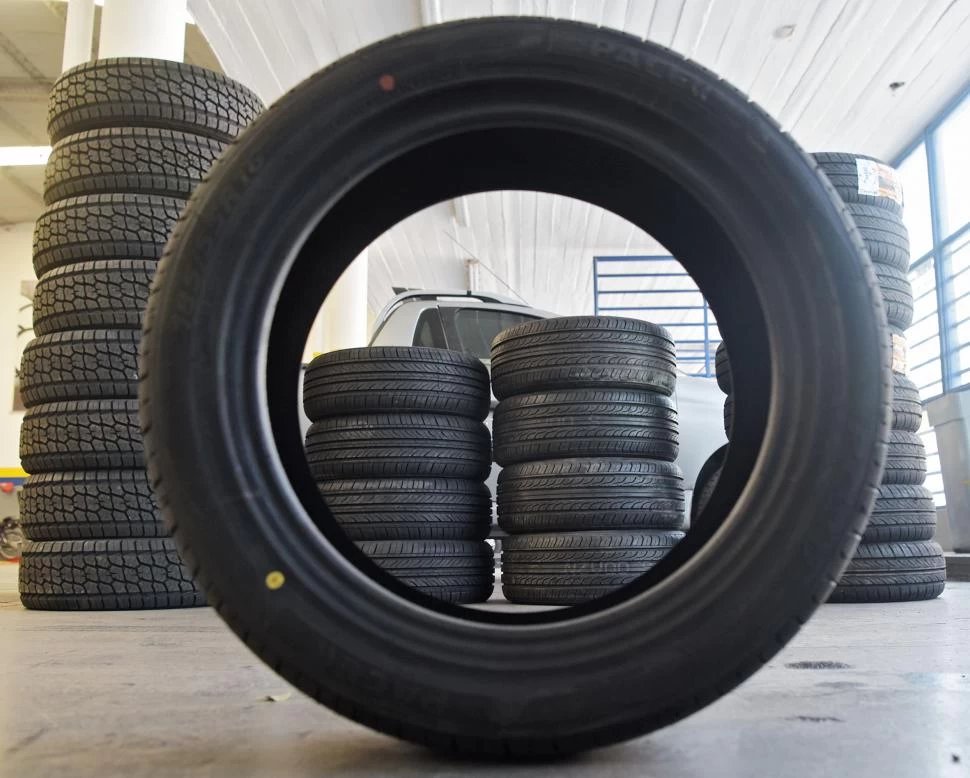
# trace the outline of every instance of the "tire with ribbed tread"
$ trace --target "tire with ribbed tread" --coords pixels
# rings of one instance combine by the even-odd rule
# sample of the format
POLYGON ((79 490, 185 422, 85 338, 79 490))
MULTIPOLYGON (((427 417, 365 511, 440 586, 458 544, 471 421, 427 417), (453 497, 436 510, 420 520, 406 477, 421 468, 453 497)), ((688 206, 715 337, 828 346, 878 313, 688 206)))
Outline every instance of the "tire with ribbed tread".
POLYGON ((20 451, 22 467, 30 474, 56 471, 140 468, 144 466, 144 452, 138 416, 138 401, 116 399, 48 403, 27 410, 21 426, 20 451))
POLYGON ((733 395, 728 395, 725 399, 723 407, 723 424, 726 436, 730 439, 732 435, 733 426, 734 404, 734 399, 733 395))
POLYGON ((931 541, 890 543, 862 543, 829 598, 828 603, 874 603, 899 602, 934 599, 944 591, 946 578, 946 562, 941 546, 931 541))
POLYGON ((638 457, 674 461, 678 453, 678 428, 676 407, 669 397, 652 392, 604 389, 583 389, 531 393, 513 396, 500 402, 493 415, 493 445, 495 462, 504 466, 524 462, 549 459, 599 456, 638 457))
POLYGON ((141 335, 139 330, 79 330, 44 335, 31 341, 25 349, 21 364, 20 384, 25 406, 29 408, 43 403, 74 399, 99 399, 137 397, 138 387, 138 353, 141 335))
POLYGON ((892 430, 914 432, 920 429, 922 423, 923 409, 918 387, 908 376, 898 373, 893 373, 893 379, 892 430))
POLYGON ((904 271, 908 271, 910 260, 910 245, 908 231, 900 216, 895 215, 879 207, 853 203, 848 203, 846 207, 862 237, 865 245, 873 262, 890 265, 904 271))
POLYGON ((884 306, 889 324, 904 330, 912 324, 914 313, 914 300, 912 286, 906 272, 895 266, 881 263, 874 263, 874 268, 879 285, 884 306))
POLYGON ((228 142, 237 136, 263 109, 262 103, 253 92, 238 82, 206 68, 167 60, 139 58, 112 58, 95 60, 66 70, 55 83, 48 102, 48 133, 53 143, 68 135, 97 128, 144 126, 189 132, 228 142))
POLYGON ((439 414, 400 414, 383 413, 339 416, 313 422, 306 435, 306 453, 311 472, 315 479, 400 476, 417 477, 447 477, 485 480, 491 468, 491 449, 488 429, 480 422, 462 417, 439 414))
POLYGON ((486 485, 478 481, 449 478, 363 478, 359 479, 327 479, 318 484, 321 495, 343 530, 351 540, 359 541, 424 539, 429 540, 480 540, 487 536, 491 523, 491 496, 486 485))
POLYGON ((40 610, 116 610, 204 606, 204 596, 194 584, 190 574, 181 561, 173 539, 162 538, 28 542, 24 549, 19 572, 19 590, 22 603, 26 608, 40 610))
POLYGON ((869 521, 863 536, 863 543, 886 543, 890 542, 931 540, 935 532, 937 521, 937 510, 932 493, 923 485, 900 484, 887 484, 880 487, 869 521))
POLYGON ((731 372, 729 358, 726 346, 723 342, 719 343, 715 352, 715 367, 716 379, 719 387, 724 393, 729 395, 732 393, 731 372))
POLYGON ((925 480, 927 468, 925 448, 921 438, 916 433, 903 431, 893 430, 890 435, 882 484, 898 484, 921 485, 925 480))
POLYGON ((659 532, 579 532, 512 535, 503 540, 502 565, 503 593, 510 602, 541 605, 571 605, 590 601, 634 580, 657 564, 685 535, 681 531, 659 532))
POLYGON ((658 325, 637 320, 614 317, 574 316, 539 320, 516 325, 501 332, 494 338, 491 348, 491 372, 493 391, 499 400, 518 394, 559 389, 598 388, 622 389, 627 388, 671 394, 676 382, 674 343, 668 331, 658 325))
POLYGON ((104 194, 67 198, 51 205, 40 215, 35 225, 33 266, 38 278, 55 267, 81 262, 109 259, 158 259, 185 204, 183 199, 147 194, 104 194))
POLYGON ((54 145, 45 170, 44 199, 49 204, 69 197, 124 192, 187 198, 226 146, 226 142, 190 133, 146 127, 114 127, 87 131, 68 136, 54 145))
POLYGON ((167 535, 144 470, 118 470, 55 472, 32 475, 25 481, 20 497, 21 521, 31 540, 67 540, 113 538, 163 537, 167 535))
POLYGON ((487 416, 490 402, 489 375, 481 361, 459 352, 423 347, 372 347, 340 350, 316 357, 306 368, 303 389, 304 410, 312 421, 336 415, 388 412, 401 413, 437 413, 461 415, 481 421, 487 416))
POLYGON ((682 473, 676 464, 642 459, 600 458, 577 458, 524 463, 503 468, 498 477, 497 496, 499 525, 510 534, 602 530, 664 529, 681 530, 684 525, 685 498, 682 473))
POLYGON ((151 260, 105 260, 66 265, 50 270, 36 284, 33 304, 34 332, 39 335, 70 330, 89 329, 140 329, 149 291, 157 263, 151 260))
MULTIPOLYGON (((859 172, 857 160, 867 160, 891 168, 888 164, 876 158, 861 154, 834 152, 821 152, 812 155, 822 171, 830 181, 842 200, 847 203, 854 203, 878 207, 895 215, 902 216, 903 206, 894 196, 872 195, 859 192, 859 172)), ((893 170, 894 175, 899 175, 893 170)))

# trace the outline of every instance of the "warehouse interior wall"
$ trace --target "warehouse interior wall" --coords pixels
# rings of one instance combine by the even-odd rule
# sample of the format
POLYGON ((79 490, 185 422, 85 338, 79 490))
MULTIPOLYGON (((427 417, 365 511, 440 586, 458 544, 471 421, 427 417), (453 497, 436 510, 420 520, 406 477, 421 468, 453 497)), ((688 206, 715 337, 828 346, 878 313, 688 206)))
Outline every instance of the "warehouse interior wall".
POLYGON ((19 468, 19 431, 24 412, 14 410, 16 373, 19 369, 22 351, 32 337, 32 331, 21 328, 32 328, 32 313, 30 299, 35 276, 32 265, 33 222, 0 226, 0 472, 19 468))

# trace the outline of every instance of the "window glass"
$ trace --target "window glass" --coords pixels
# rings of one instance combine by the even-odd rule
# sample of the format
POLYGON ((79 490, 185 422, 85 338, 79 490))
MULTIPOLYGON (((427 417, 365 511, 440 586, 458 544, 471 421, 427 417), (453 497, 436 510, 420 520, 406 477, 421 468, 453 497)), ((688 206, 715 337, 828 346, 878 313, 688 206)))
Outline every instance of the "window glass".
POLYGON ((904 207, 903 216, 910 237, 912 257, 914 261, 928 253, 932 247, 932 226, 930 206, 930 192, 925 144, 921 144, 897 167, 903 188, 904 207))
POLYGON ((970 222, 970 136, 970 98, 965 100, 951 113, 935 132, 936 162, 936 174, 938 178, 940 217, 943 239, 970 222))
POLYGON ((481 359, 490 359, 490 345, 495 336, 508 327, 536 319, 536 317, 513 312, 490 309, 468 308, 441 308, 441 314, 449 347, 481 359))
POLYGON ((416 327, 413 345, 440 348, 447 348, 438 309, 432 308, 424 311, 420 316, 416 327))
POLYGON ((934 262, 930 259, 920 263, 909 271, 914 295, 914 322, 907 332, 909 376, 920 390, 923 400, 939 395, 943 392, 940 353, 939 321, 934 262))
POLYGON ((970 235, 957 239, 946 248, 943 259, 943 272, 946 279, 947 323, 949 330, 947 341, 950 349, 950 358, 947 362, 947 367, 956 374, 951 388, 956 388, 970 383, 970 322, 970 283, 970 235))

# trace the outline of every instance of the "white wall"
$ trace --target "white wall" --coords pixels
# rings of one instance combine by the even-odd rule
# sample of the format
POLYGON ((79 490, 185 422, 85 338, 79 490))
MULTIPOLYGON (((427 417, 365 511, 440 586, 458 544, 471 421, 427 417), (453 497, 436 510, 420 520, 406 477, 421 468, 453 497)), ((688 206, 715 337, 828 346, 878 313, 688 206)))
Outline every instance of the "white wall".
POLYGON ((34 336, 30 331, 18 336, 18 326, 32 327, 32 312, 29 306, 30 300, 21 293, 25 283, 33 284, 32 251, 33 222, 0 226, 0 472, 9 468, 19 468, 19 433, 23 412, 13 411, 15 371, 19 369, 21 355, 24 347, 34 336))

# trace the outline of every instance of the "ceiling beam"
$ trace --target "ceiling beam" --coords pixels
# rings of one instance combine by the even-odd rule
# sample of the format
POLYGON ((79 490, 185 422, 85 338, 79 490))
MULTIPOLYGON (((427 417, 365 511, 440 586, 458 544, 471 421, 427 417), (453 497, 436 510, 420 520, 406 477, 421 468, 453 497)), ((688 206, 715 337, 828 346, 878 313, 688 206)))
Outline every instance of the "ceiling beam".
POLYGON ((49 81, 48 77, 34 65, 23 51, 17 47, 11 39, 4 34, 0 32, 0 49, 4 52, 34 81, 45 83, 49 81))
POLYGON ((0 78, 0 101, 7 100, 20 101, 29 100, 47 100, 54 83, 48 80, 42 82, 32 79, 8 78, 0 78))
POLYGON ((0 168, 0 177, 27 197, 40 206, 44 206, 44 201, 40 192, 39 192, 16 176, 7 168, 0 168))

